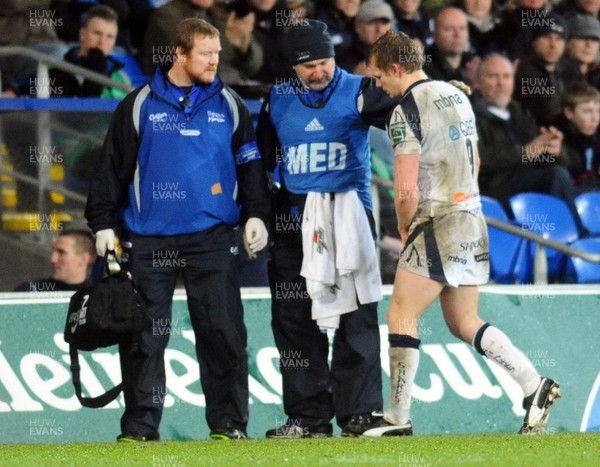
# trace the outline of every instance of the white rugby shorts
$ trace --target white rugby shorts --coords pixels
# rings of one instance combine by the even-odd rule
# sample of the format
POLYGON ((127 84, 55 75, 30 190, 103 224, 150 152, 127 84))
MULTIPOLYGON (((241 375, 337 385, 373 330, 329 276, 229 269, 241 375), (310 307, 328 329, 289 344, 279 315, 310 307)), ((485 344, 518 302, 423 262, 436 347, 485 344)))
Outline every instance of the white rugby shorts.
POLYGON ((465 285, 481 285, 487 283, 489 279, 489 242, 486 222, 481 210, 451 212, 434 218, 423 218, 415 219, 409 230, 409 236, 405 246, 400 255, 398 266, 414 273, 454 287, 465 285))

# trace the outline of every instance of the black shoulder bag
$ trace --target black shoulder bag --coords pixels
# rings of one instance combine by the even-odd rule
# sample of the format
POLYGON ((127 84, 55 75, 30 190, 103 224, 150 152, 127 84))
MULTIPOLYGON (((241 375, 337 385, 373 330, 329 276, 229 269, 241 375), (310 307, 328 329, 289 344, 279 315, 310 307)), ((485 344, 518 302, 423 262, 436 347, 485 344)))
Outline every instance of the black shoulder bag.
POLYGON ((132 342, 131 352, 136 351, 139 345, 140 332, 149 326, 149 320, 144 316, 140 300, 132 280, 130 272, 124 271, 117 259, 114 251, 108 251, 104 257, 106 276, 94 285, 82 288, 71 297, 64 332, 64 339, 70 346, 71 373, 76 395, 82 406, 92 408, 104 407, 118 396, 124 385, 121 383, 98 397, 83 397, 81 392, 80 371, 78 350, 89 351, 118 344, 132 342), (109 256, 119 267, 119 271, 112 273, 109 268, 109 256))

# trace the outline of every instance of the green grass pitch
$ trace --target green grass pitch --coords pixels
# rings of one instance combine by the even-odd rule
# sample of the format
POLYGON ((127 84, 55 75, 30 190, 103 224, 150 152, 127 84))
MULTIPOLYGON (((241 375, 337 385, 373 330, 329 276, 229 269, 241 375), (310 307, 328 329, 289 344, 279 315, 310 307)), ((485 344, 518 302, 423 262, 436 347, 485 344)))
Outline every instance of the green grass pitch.
POLYGON ((399 467, 466 466, 600 466, 600 433, 553 433, 534 436, 524 436, 512 434, 420 436, 397 438, 366 439, 360 438, 337 438, 312 440, 173 441, 127 444, 112 443, 66 444, 34 444, 0 445, 0 466, 7 466, 147 466, 151 467, 227 466, 241 467, 250 466, 395 466, 399 467))

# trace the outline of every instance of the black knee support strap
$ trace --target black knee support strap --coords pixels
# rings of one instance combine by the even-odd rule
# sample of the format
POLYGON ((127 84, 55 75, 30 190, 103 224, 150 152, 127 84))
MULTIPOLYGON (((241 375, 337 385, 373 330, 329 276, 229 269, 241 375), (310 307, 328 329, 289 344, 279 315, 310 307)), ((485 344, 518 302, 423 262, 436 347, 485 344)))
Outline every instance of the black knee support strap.
POLYGON ((490 327, 490 323, 485 323, 477 331, 473 341, 473 345, 477 352, 484 356, 485 356, 485 353, 481 346, 481 341, 483 334, 488 327, 490 327))
POLYGON ((408 335, 398 334, 390 334, 388 335, 390 347, 394 347, 409 348, 419 349, 420 344, 421 340, 408 335))

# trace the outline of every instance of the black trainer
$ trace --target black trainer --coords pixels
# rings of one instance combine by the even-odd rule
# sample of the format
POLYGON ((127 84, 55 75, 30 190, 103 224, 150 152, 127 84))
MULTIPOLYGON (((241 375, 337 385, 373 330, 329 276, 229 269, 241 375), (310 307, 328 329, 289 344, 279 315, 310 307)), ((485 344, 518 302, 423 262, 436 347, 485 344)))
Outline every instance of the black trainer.
POLYGON ((230 440, 247 439, 247 435, 241 430, 234 428, 224 428, 222 429, 218 429, 212 430, 210 434, 210 438, 214 440, 230 440))
POLYGON ((344 437, 357 437, 362 435, 366 431, 379 425, 383 416, 383 412, 372 412, 370 413, 354 414, 346 424, 342 427, 341 436, 344 437))
POLYGON ((281 439, 289 439, 312 438, 321 438, 332 437, 333 431, 332 424, 323 424, 311 426, 301 426, 297 424, 289 424, 289 423, 266 431, 266 438, 281 439))
POLYGON ((560 385, 550 378, 542 377, 540 382, 535 392, 523 400, 523 407, 526 411, 522 426, 519 431, 520 434, 537 434, 542 428, 546 426, 548 421, 549 411, 555 400, 560 397, 560 385))
POLYGON ((373 426, 362 433, 362 436, 367 437, 379 437, 402 436, 413 436, 413 426, 411 420, 403 424, 394 424, 387 421, 384 417, 382 412, 381 415, 375 414, 373 426))

